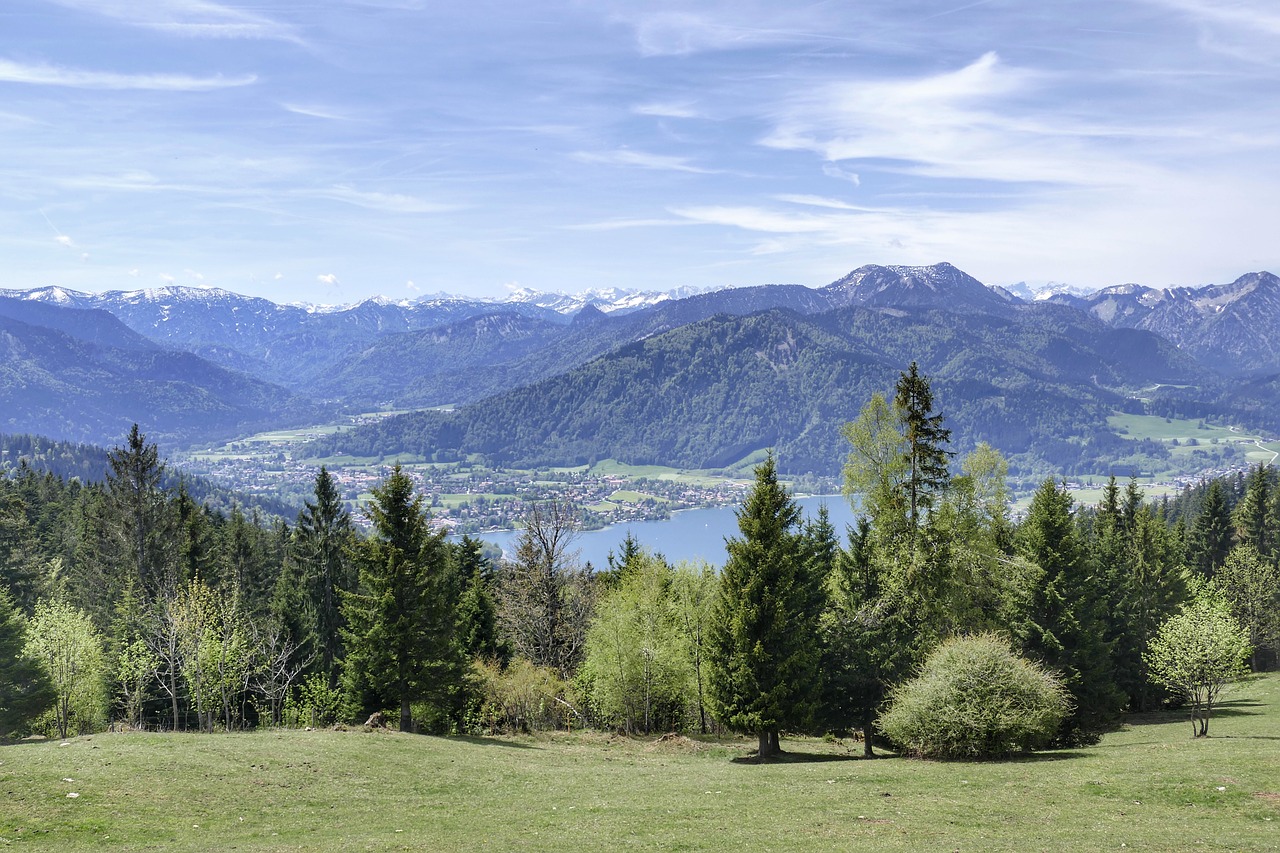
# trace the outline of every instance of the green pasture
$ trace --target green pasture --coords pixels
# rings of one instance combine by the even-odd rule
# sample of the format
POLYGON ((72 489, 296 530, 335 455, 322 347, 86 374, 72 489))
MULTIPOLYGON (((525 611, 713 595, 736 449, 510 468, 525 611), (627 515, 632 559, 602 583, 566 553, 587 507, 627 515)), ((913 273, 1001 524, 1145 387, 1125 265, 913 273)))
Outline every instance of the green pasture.
POLYGON ((1147 439, 1159 441, 1170 441, 1174 439, 1184 442, 1194 438, 1201 444, 1209 444, 1214 437, 1221 442, 1246 440, 1253 441, 1260 437, 1256 434, 1234 431, 1226 427, 1207 424, 1201 421, 1184 419, 1168 419, 1156 416, 1127 414, 1115 414, 1107 418, 1108 425, 1127 438, 1138 440, 1147 439))
POLYGON ((1272 675, 1238 688, 1214 717, 1208 739, 1194 740, 1182 711, 1137 717, 1093 747, 1048 752, 1002 763, 936 763, 900 758, 862 759, 860 743, 784 738, 785 762, 763 766, 744 763, 751 741, 572 733, 534 737, 444 738, 376 731, 263 731, 246 734, 113 734, 0 746, 0 847, 30 850, 319 850, 733 850, 1276 850, 1280 842, 1280 676, 1272 675))

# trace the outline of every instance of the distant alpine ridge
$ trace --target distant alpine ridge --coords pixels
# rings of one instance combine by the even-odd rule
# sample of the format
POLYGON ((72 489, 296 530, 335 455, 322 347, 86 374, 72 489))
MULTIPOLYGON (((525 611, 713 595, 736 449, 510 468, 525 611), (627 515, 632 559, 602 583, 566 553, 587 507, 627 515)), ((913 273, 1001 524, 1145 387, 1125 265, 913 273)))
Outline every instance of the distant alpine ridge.
POLYGON ((399 302, 378 297, 347 306, 287 305, 212 288, 173 287, 88 294, 55 287, 0 291, 0 432, 30 432, 79 441, 116 442, 134 419, 156 436, 187 444, 267 426, 293 426, 373 408, 450 408, 451 413, 391 418, 333 439, 332 452, 393 453, 406 450, 441 459, 475 453, 513 461, 547 463, 611 457, 688 466, 723 465, 768 446, 790 451, 795 464, 818 466, 841 457, 838 423, 852 419, 870 390, 887 389, 912 359, 934 380, 961 444, 987 440, 1007 451, 1059 464, 1124 443, 1105 423, 1114 411, 1247 420, 1261 426, 1280 421, 1280 281, 1269 272, 1250 273, 1229 284, 1164 290, 1126 284, 1082 295, 1060 285, 1038 293, 1023 285, 990 288, 947 262, 928 266, 863 266, 821 288, 784 284, 647 292, 603 288, 570 296, 518 290, 499 300, 439 294, 399 302))

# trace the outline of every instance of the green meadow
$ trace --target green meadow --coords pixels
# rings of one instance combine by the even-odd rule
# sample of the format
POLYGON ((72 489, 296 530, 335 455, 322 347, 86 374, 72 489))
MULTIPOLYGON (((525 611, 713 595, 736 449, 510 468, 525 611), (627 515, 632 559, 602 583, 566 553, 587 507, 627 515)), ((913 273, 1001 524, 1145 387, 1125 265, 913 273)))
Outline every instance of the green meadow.
POLYGON ((1092 747, 1048 752, 1000 763, 936 763, 896 757, 863 760, 860 742, 785 738, 786 760, 761 767, 744 762, 752 743, 744 739, 630 738, 588 732, 531 737, 443 738, 378 731, 274 731, 213 735, 126 733, 0 746, 0 847, 31 850, 691 850, 1274 850, 1280 848, 1280 675, 1273 674, 1236 687, 1212 723, 1210 739, 1194 740, 1183 712, 1139 716, 1092 747))

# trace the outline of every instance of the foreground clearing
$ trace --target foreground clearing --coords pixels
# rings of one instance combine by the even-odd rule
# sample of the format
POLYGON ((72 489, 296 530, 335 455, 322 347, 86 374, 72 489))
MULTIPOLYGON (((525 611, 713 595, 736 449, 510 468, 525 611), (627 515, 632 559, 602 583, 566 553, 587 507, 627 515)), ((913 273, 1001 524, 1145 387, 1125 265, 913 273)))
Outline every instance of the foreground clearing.
POLYGON ((465 849, 608 850, 621 848, 691 850, 895 849, 1028 850, 1280 850, 1280 676, 1273 675, 1239 688, 1212 722, 1210 739, 1193 740, 1182 713, 1139 717, 1095 747, 1041 754, 1029 759, 996 764, 932 763, 903 759, 859 760, 860 744, 783 739, 792 760, 764 767, 732 762, 750 749, 743 739, 704 744, 684 738, 632 739, 586 734, 528 738, 437 738, 393 733, 280 731, 224 735, 109 734, 0 747, 0 846, 34 850, 135 849, 196 850, 461 850, 465 849))

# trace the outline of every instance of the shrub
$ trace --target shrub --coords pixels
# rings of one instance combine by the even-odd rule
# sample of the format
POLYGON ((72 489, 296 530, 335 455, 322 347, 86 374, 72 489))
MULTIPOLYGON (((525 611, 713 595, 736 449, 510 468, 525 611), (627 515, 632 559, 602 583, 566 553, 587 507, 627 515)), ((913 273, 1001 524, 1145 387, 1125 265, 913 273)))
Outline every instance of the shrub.
POLYGON ((1003 638, 989 634, 947 641, 929 656, 917 677, 892 691, 889 710, 878 720, 882 732, 906 751, 921 757, 940 758, 990 759, 1046 745, 1070 710, 1069 695, 1056 674, 1017 655, 1003 638))
POLYGON ((473 661, 471 676, 472 683, 483 698, 481 712, 484 725, 491 731, 526 732, 554 729, 569 723, 572 705, 563 699, 568 687, 551 668, 537 666, 525 658, 516 658, 504 669, 497 662, 473 661))

